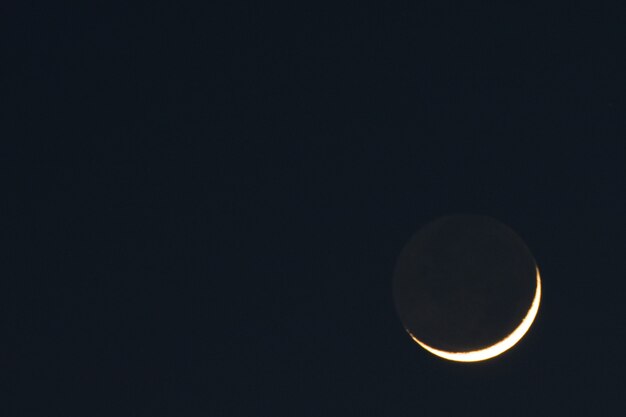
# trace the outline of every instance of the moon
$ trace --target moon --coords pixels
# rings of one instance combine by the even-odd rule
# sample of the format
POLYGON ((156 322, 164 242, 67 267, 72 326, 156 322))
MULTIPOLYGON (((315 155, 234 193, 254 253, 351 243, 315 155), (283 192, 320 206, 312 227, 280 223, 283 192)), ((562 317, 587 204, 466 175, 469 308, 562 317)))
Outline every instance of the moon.
POLYGON ((538 313, 541 299, 541 279, 539 269, 530 251, 518 235, 506 225, 490 217, 474 215, 455 215, 439 218, 420 229, 407 243, 398 257, 393 280, 393 295, 397 312, 406 331, 415 342, 432 354, 451 361, 466 362, 484 361, 499 355, 516 345, 529 330, 538 313))

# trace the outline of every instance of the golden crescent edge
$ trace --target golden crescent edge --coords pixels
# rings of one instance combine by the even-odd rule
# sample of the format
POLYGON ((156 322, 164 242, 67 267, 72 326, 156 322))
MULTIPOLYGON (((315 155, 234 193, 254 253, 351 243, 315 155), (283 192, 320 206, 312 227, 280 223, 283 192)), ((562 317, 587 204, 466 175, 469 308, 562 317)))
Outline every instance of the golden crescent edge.
POLYGON ((437 349, 429 346, 419 340, 407 330, 412 339, 426 350, 435 355, 448 360, 460 362, 476 362, 490 359, 503 353, 511 348, 520 341, 530 328, 538 312, 541 298, 541 281, 538 267, 536 267, 536 290, 534 298, 530 308, 519 326, 510 334, 500 341, 488 347, 479 350, 464 352, 450 352, 437 349))

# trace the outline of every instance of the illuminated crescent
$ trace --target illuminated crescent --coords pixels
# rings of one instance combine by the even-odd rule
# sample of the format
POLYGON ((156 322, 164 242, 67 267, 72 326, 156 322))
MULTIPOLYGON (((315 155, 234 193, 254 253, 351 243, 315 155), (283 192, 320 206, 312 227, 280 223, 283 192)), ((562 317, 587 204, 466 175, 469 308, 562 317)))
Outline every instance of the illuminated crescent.
POLYGON ((539 271, 537 267, 536 272, 536 290, 534 298, 529 310, 519 326, 510 334, 500 341, 486 348, 478 350, 465 352, 450 352, 436 349, 425 344, 419 340, 407 330, 407 331, 414 341, 433 354, 448 360, 462 362, 476 362, 486 360, 498 356, 512 347, 525 335, 531 326, 538 312, 541 296, 541 283, 539 271))

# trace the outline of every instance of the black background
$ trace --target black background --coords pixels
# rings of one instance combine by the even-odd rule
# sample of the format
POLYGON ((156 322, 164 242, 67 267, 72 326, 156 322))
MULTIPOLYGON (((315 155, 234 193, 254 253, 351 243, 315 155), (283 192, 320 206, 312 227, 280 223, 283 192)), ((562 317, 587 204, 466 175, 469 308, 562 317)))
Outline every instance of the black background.
POLYGON ((43 416, 460 415, 618 415, 623 412, 626 324, 624 309, 624 136, 626 132, 626 18, 620 2, 522 5, 435 3, 259 4, 89 2, 80 5, 12 0, 4 3, 2 101, 11 109, 2 114, 3 244, 2 305, 2 416, 43 416), (514 349, 484 364, 455 364, 429 355, 409 339, 396 316, 391 297, 391 278, 396 256, 410 236, 424 223, 450 212, 491 215, 513 228, 526 242, 541 267, 544 293, 539 314, 528 335, 514 349))

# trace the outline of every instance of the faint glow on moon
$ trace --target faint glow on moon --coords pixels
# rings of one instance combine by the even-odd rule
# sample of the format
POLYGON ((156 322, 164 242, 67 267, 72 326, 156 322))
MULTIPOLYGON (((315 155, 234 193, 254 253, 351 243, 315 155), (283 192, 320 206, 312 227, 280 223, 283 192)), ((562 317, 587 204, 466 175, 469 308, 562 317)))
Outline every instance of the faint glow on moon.
POLYGON ((531 326, 538 312, 541 296, 541 283, 539 271, 537 267, 536 279, 537 283, 535 295, 529 311, 518 327, 510 334, 502 340, 489 347, 475 351, 461 352, 450 352, 436 349, 425 344, 419 340, 409 332, 414 341, 433 354, 448 360, 462 362, 475 362, 489 359, 501 354, 515 345, 527 332, 531 326))

